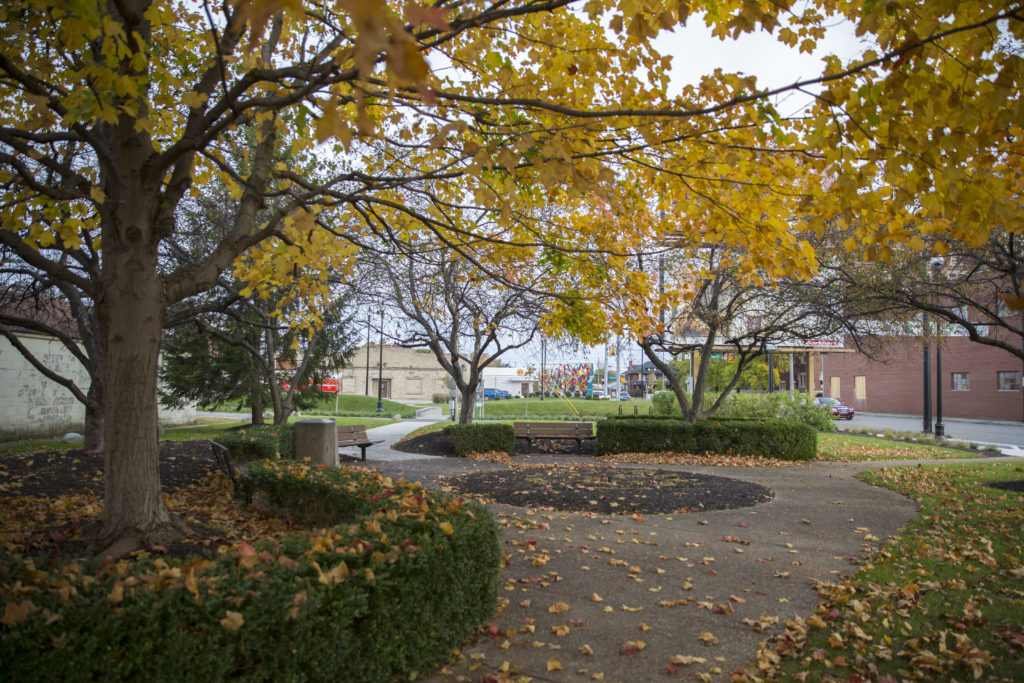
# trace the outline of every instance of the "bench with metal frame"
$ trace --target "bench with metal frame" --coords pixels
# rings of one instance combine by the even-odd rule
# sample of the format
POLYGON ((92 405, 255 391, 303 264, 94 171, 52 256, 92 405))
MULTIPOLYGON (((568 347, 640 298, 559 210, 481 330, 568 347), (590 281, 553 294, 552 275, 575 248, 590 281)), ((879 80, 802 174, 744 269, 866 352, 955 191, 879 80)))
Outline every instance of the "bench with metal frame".
POLYGON ((577 444, 577 453, 581 452, 583 440, 597 439, 593 432, 593 422, 574 422, 570 423, 558 422, 514 422, 514 439, 526 439, 531 447, 534 439, 551 440, 575 440, 577 444))
MULTIPOLYGON (((359 447, 361 451, 360 461, 366 461, 366 448, 375 444, 382 443, 383 440, 374 441, 369 439, 366 433, 366 427, 363 425, 339 425, 337 428, 337 444, 339 448, 351 446, 359 447)), ((346 458, 355 459, 354 455, 350 456, 345 454, 339 454, 346 458)))

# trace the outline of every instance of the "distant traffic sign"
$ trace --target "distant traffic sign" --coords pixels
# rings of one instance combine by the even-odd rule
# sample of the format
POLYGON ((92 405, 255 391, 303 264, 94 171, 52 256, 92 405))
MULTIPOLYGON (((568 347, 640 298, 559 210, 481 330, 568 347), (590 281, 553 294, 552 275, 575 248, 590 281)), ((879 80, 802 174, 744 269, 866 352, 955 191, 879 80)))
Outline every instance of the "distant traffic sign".
POLYGON ((330 379, 324 381, 321 386, 322 392, 329 393, 337 393, 339 390, 339 381, 335 379, 330 379))

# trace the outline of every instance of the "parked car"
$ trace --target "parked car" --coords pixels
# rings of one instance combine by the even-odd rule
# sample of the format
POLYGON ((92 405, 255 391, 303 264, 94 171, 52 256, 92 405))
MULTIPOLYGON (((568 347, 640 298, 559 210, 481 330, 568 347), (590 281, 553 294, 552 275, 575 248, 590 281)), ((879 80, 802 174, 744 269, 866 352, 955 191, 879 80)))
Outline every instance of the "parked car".
POLYGON ((814 399, 814 403, 830 411, 833 417, 851 420, 853 419, 855 412, 854 408, 843 403, 836 398, 824 397, 818 397, 814 399))
POLYGON ((512 397, 509 391, 493 388, 484 388, 483 395, 484 400, 499 399, 511 399, 512 397))
POLYGON ((622 401, 627 401, 632 399, 632 398, 628 392, 622 389, 619 393, 619 400, 622 401))

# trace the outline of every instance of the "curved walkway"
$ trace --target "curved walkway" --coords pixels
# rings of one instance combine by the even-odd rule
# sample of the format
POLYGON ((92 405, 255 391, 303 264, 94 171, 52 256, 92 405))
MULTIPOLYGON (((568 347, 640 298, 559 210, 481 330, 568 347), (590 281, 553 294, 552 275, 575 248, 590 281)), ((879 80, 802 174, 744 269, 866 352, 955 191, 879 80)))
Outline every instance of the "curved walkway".
MULTIPOLYGON (((639 517, 566 513, 493 505, 492 509, 504 527, 503 540, 508 562, 502 574, 504 607, 495 620, 497 629, 464 651, 460 660, 426 680, 482 680, 488 673, 513 680, 524 676, 536 681, 647 681, 664 679, 673 654, 704 659, 688 665, 675 665, 686 681, 703 672, 716 681, 730 681, 731 672, 754 661, 758 643, 783 629, 781 623, 796 616, 809 617, 820 599, 812 584, 833 581, 856 570, 857 564, 915 516, 916 504, 902 495, 861 482, 853 476, 859 471, 893 463, 817 463, 779 468, 729 468, 661 466, 757 482, 776 492, 773 501, 745 509, 639 517)), ((443 476, 503 466, 460 459, 402 455, 383 445, 369 449, 367 466, 436 487, 443 476)), ((594 462, 589 458, 528 456, 522 460, 533 463, 594 462)), ((407 428, 403 423, 371 430, 374 438, 381 438, 381 430, 407 428)))

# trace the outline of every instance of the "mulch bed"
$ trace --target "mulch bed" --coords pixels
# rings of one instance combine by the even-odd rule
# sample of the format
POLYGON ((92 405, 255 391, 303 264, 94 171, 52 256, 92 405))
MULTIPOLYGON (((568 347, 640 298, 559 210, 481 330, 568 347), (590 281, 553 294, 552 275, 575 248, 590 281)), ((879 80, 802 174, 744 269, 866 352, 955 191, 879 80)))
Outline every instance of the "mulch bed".
MULTIPOLYGON (((771 500, 774 494, 765 487, 731 478, 700 474, 573 463, 557 466, 514 465, 508 469, 480 472, 445 479, 446 489, 489 501, 525 507, 545 507, 562 511, 592 512, 599 514, 649 514, 728 509, 750 506, 771 500)), ((430 455, 455 457, 453 442, 439 432, 432 432, 392 445, 395 450, 430 455)), ((516 442, 515 456, 535 454, 576 455, 576 442, 572 440, 537 440, 531 446, 521 439, 516 442)), ((583 454, 594 456, 596 444, 592 441, 583 444, 583 454)))
POLYGON ((489 501, 525 507, 542 507, 569 512, 590 512, 600 514, 656 514, 731 509, 750 506, 769 501, 775 496, 771 490, 761 485, 730 478, 694 473, 580 464, 564 466, 539 465, 517 466, 509 469, 478 472, 445 479, 446 488, 489 501))
POLYGON ((1024 480, 1012 480, 1008 481, 989 482, 988 486, 999 489, 1017 492, 1024 492, 1024 480))
MULTIPOLYGON (((14 455, 0 459, 0 497, 55 497, 71 494, 91 493, 103 495, 103 456, 79 448, 63 452, 48 452, 14 455)), ((165 491, 204 482, 218 468, 210 447, 206 441, 191 441, 173 442, 161 442, 159 467, 162 486, 165 491)))

